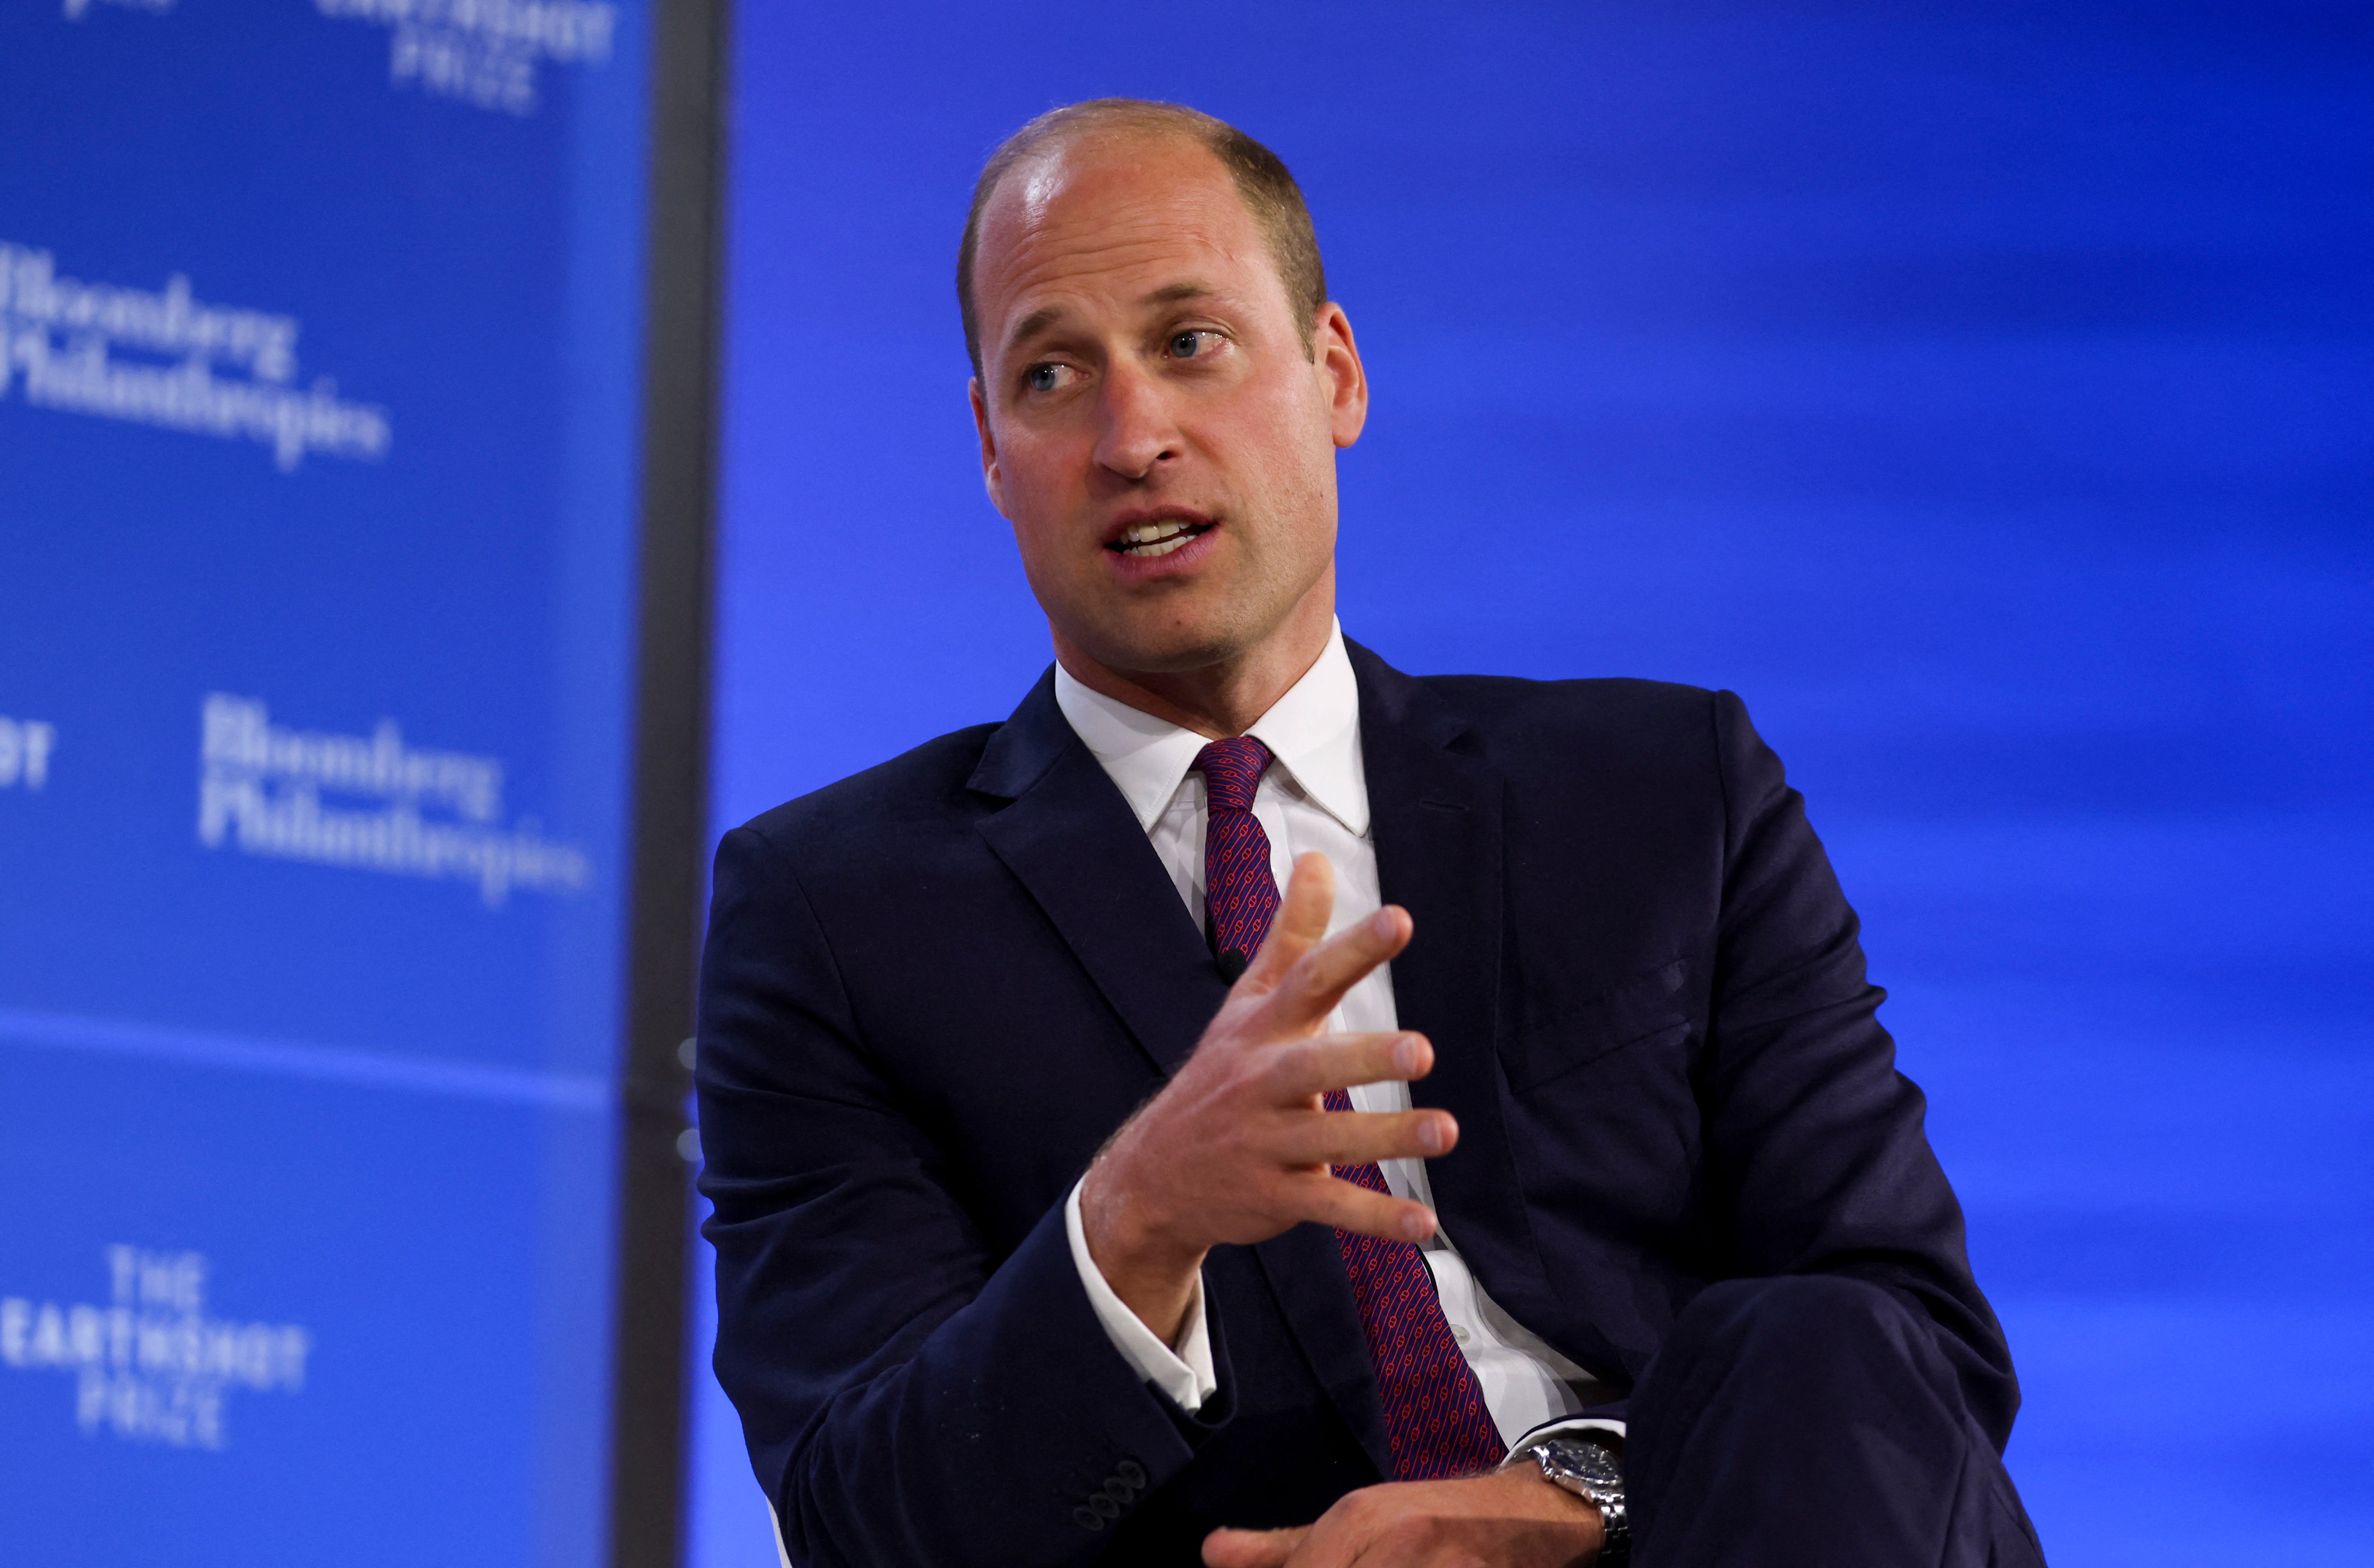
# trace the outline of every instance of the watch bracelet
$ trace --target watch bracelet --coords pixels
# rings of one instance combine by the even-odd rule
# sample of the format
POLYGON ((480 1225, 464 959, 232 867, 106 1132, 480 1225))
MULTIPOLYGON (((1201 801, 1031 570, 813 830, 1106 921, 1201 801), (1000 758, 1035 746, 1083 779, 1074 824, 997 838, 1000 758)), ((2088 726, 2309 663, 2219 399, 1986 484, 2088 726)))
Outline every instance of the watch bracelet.
POLYGON ((1503 1463, 1510 1464, 1530 1459, 1546 1482, 1592 1504, 1600 1512, 1603 1532, 1602 1544, 1594 1561, 1594 1568, 1628 1568, 1630 1558, 1630 1530, 1627 1501, 1619 1481, 1613 1492, 1604 1492, 1582 1478, 1570 1476, 1552 1468, 1551 1443, 1562 1440, 1573 1444, 1587 1444, 1620 1465, 1620 1459, 1605 1446, 1586 1437, 1554 1438, 1527 1447, 1503 1463))
POLYGON ((1603 1527, 1603 1544, 1594 1561, 1595 1568, 1628 1568, 1630 1558, 1630 1530, 1626 1499, 1620 1494, 1598 1500, 1603 1527))

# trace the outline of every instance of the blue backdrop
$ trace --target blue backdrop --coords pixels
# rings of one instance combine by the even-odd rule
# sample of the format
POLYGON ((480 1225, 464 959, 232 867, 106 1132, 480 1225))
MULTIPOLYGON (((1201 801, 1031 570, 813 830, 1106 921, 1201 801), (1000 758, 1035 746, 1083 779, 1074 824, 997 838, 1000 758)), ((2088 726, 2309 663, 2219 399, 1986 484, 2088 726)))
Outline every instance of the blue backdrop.
MULTIPOLYGON (((1969 1208, 1975 1265, 2005 1319, 2028 1396, 2010 1457, 2054 1562, 2077 1566, 2374 1559, 2374 928, 2365 891, 2374 869, 2374 28, 2363 5, 1214 4, 966 6, 887 2, 861 7, 743 6, 736 45, 714 822, 720 828, 947 729, 1005 715, 1049 657, 1007 534, 979 490, 949 275, 970 178, 998 137, 1052 103, 1115 92, 1192 101, 1269 141, 1300 177, 1375 385, 1369 433, 1344 462, 1344 623, 1411 671, 1643 675, 1735 688, 1787 762, 1861 911, 1905 1068, 1933 1094, 1932 1135, 1969 1208)), ((699 1425, 695 1561, 720 1568, 772 1557, 732 1417, 710 1385, 699 1425)))
POLYGON ((644 6, 566 0, 533 8, 361 0, 63 0, 0 14, 0 1562, 591 1567, 604 1558, 627 786, 645 67, 644 6))

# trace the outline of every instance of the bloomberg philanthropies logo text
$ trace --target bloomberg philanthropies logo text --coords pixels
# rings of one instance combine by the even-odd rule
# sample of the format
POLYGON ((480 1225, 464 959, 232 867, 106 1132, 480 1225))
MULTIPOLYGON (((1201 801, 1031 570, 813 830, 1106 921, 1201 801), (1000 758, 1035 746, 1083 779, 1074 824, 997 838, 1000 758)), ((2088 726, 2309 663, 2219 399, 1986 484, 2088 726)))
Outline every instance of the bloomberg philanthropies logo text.
POLYGON ((255 697, 210 693, 202 704, 197 837, 202 847, 345 869, 475 883, 488 907, 499 907, 516 888, 556 895, 581 892, 592 883, 592 863, 581 846, 546 839, 534 818, 503 823, 503 766, 497 757, 412 747, 394 720, 383 719, 369 735, 294 730, 272 721, 266 704, 255 697))
POLYGON ((297 387, 299 321, 290 316, 209 302, 195 297, 190 278, 176 273, 158 290, 86 281, 58 273, 52 252, 0 240, 0 399, 16 390, 33 406, 267 446, 282 472, 293 472, 311 451, 364 461, 382 458, 393 441, 386 410, 344 400, 325 377, 297 387))

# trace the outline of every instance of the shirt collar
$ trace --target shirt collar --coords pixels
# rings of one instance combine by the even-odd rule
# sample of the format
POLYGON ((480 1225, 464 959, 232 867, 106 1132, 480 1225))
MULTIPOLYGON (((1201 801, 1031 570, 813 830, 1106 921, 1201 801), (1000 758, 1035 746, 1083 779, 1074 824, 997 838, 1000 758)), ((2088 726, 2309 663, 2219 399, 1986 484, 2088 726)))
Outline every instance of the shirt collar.
MULTIPOLYGON (((1301 791, 1357 837, 1368 834, 1369 814, 1359 739, 1357 683, 1337 623, 1319 661, 1246 731, 1263 742, 1301 791)), ((1206 741, 1196 733, 1088 688, 1057 664, 1054 694, 1064 715, 1122 792, 1143 829, 1148 831, 1171 801, 1206 741)))

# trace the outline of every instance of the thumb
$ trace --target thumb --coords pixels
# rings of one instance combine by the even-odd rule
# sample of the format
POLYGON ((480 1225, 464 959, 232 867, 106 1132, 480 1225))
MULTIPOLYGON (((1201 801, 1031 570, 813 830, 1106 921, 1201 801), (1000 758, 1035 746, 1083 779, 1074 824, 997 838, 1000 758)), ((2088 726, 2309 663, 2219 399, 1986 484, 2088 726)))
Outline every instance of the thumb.
POLYGON ((1222 1527, 1210 1533, 1203 1543, 1202 1554, 1206 1568, 1282 1568, 1309 1534, 1309 1527, 1257 1532, 1222 1527))

